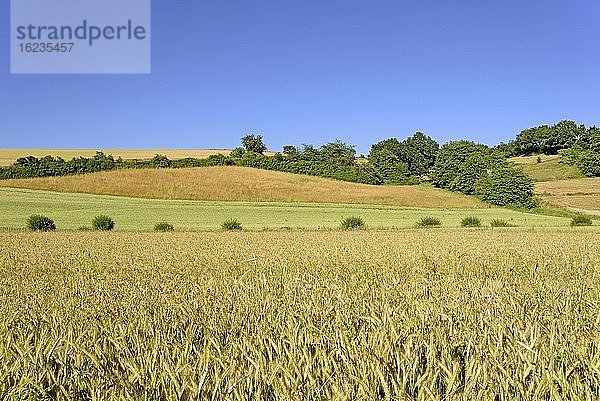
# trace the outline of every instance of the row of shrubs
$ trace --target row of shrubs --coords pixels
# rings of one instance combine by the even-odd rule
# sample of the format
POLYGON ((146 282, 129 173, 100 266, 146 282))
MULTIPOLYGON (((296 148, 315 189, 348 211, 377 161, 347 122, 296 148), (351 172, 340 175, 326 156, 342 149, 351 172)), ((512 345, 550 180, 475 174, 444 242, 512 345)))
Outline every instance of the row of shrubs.
POLYGON ((112 155, 107 155, 102 152, 98 152, 92 158, 78 157, 71 160, 65 160, 59 157, 48 156, 41 158, 31 156, 19 159, 10 167, 0 167, 0 179, 10 179, 73 175, 120 169, 176 168, 201 167, 233 165, 330 178, 345 181, 376 185, 383 184, 382 179, 371 166, 357 164, 349 165, 327 163, 318 161, 311 161, 285 156, 279 153, 274 156, 267 156, 251 152, 246 152, 240 157, 217 155, 212 155, 207 158, 188 158, 172 160, 162 155, 157 155, 150 160, 130 160, 114 159, 112 155))
MULTIPOLYGON (((580 213, 577 213, 572 219, 570 223, 570 227, 585 226, 592 226, 593 223, 591 217, 580 213)), ((442 225, 439 219, 435 217, 428 216, 423 218, 415 225, 418 227, 437 227, 442 225)), ((466 216, 461 221, 461 227, 481 227, 482 223, 481 219, 475 216, 466 216)), ((495 219, 490 222, 490 227, 516 227, 518 226, 503 219, 495 219)))
MULTIPOLYGON (((347 217, 342 222, 342 229, 357 229, 366 227, 364 221, 359 217, 347 217)), ((583 226, 592 226, 592 220, 590 216, 579 213, 571 219, 570 227, 583 226)), ((416 223, 416 227, 420 227, 424 228, 429 227, 441 227, 441 222, 437 217, 427 216, 422 218, 416 223)), ((482 222, 480 218, 476 216, 466 216, 461 221, 461 227, 482 227, 482 222)), ((490 222, 490 227, 516 227, 518 226, 503 219, 495 219, 490 222)))
MULTIPOLYGON (((27 221, 27 228, 33 231, 54 231, 56 228, 55 222, 46 216, 38 215, 31 215, 27 221)), ((93 218, 91 229, 101 231, 110 231, 114 229, 116 223, 108 216, 104 215, 100 215, 93 218)), ((366 228, 366 224, 362 218, 357 216, 351 216, 343 219, 340 228, 345 230, 360 229, 366 228)), ((581 226, 590 226, 593 224, 590 216, 579 213, 573 217, 570 224, 572 227, 581 226)), ((422 218, 416 223, 416 227, 441 227, 441 222, 437 217, 427 216, 422 218)), ((227 231, 240 231, 244 228, 239 221, 234 219, 229 219, 222 223, 221 228, 227 231)), ((482 222, 480 218, 476 216, 466 216, 461 221, 461 227, 482 227, 482 222)), ((167 222, 160 222, 155 224, 154 231, 163 232, 167 232, 174 231, 174 226, 167 222)), ((501 219, 495 219, 490 222, 490 227, 517 227, 516 225, 505 220, 501 219)), ((90 227, 80 227, 80 230, 85 231, 90 230, 90 227)))
MULTIPOLYGON (((38 215, 34 214, 29 217, 26 224, 28 229, 35 231, 52 231, 56 230, 56 226, 53 220, 47 217, 42 215, 38 215)), ((103 215, 97 215, 92 221, 91 229, 101 231, 109 231, 113 230, 115 226, 115 222, 109 216, 103 215)), ((89 230, 89 227, 81 227, 80 230, 89 230)))

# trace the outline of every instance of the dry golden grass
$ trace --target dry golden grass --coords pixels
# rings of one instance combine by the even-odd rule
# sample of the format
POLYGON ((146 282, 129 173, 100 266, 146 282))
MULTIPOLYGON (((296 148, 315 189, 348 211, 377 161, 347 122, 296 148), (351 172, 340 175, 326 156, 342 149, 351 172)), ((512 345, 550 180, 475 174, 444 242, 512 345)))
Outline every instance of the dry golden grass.
POLYGON ((437 189, 427 185, 413 186, 375 186, 337 181, 323 178, 240 167, 205 167, 207 168, 122 170, 74 176, 52 177, 0 181, 0 186, 67 192, 85 193, 163 199, 210 200, 220 201, 285 202, 349 203, 442 208, 458 207, 462 208, 481 207, 481 203, 470 197, 437 189))
MULTIPOLYGON (((537 164, 537 161, 538 155, 531 155, 533 156, 528 156, 516 157, 510 158, 509 161, 511 161, 517 164, 537 164)), ((542 161, 542 163, 548 161, 560 159, 560 155, 539 155, 542 161)))
POLYGON ((536 183, 535 189, 536 193, 551 204, 563 207, 568 207, 596 211, 600 211, 600 178, 584 178, 580 179, 576 179, 542 182, 536 183))
MULTIPOLYGON (((115 158, 120 157, 123 159, 150 159, 157 154, 164 155, 171 159, 178 159, 190 157, 197 158, 206 158, 211 155, 221 154, 229 156, 230 150, 208 149, 199 150, 191 149, 180 150, 174 149, 123 149, 119 150, 111 149, 103 150, 103 153, 113 155, 115 158)), ((48 155, 57 156, 67 160, 77 157, 93 157, 97 150, 92 149, 0 149, 0 166, 7 166, 12 164, 19 158, 28 156, 43 157, 48 155)))

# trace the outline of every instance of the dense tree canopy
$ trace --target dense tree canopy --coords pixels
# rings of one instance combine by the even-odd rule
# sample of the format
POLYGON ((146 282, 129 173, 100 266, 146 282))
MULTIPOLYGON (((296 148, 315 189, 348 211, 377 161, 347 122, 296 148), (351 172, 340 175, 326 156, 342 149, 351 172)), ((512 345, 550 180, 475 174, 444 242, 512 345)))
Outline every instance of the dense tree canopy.
POLYGON ((575 122, 567 120, 563 120, 552 126, 544 125, 524 130, 517 135, 513 143, 515 155, 552 154, 557 154, 559 150, 572 147, 586 131, 585 126, 581 125, 578 126, 575 122))
POLYGON ((508 161, 503 153, 490 149, 485 146, 468 141, 456 141, 445 144, 438 153, 432 174, 432 182, 438 187, 470 194, 480 195, 482 199, 495 205, 504 206, 509 205, 528 208, 535 207, 536 203, 533 197, 533 181, 514 165, 508 161))
POLYGON ((434 164, 436 155, 439 149, 438 143, 429 137, 418 131, 412 136, 401 142, 394 138, 387 139, 374 144, 371 149, 368 160, 380 174, 385 182, 390 184, 407 183, 414 183, 419 181, 419 177, 426 175, 434 164))
POLYGON ((262 155, 267 149, 263 141, 262 135, 254 135, 250 134, 245 136, 241 138, 242 145, 247 152, 251 152, 262 155))
MULTIPOLYGON (((437 155, 435 163, 432 170, 431 177, 433 184, 441 188, 452 189, 464 186, 458 182, 461 177, 466 177, 470 175, 476 175, 477 173, 468 171, 467 167, 475 165, 474 160, 478 154, 483 154, 488 150, 487 146, 464 140, 458 141, 451 141, 442 146, 437 155), (470 163, 465 164, 468 158, 470 163)), ((466 193, 473 193, 471 189, 466 193)))

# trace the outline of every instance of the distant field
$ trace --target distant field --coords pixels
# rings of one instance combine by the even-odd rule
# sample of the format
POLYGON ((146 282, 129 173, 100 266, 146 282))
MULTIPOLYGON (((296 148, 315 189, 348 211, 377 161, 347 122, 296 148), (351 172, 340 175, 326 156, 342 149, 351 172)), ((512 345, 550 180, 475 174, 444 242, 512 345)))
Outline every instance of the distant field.
POLYGON ((61 193, 20 189, 0 188, 0 228, 24 229, 27 217, 33 214, 43 214, 53 219, 59 229, 76 229, 82 226, 90 226, 92 218, 99 214, 108 214, 115 220, 117 230, 151 230, 158 221, 167 221, 174 225, 176 230, 218 230, 223 221, 230 218, 238 219, 245 228, 252 230, 290 228, 318 229, 339 227, 342 218, 349 216, 360 216, 372 228, 411 228, 423 216, 436 216, 445 228, 458 228, 463 217, 473 215, 479 216, 487 227, 492 219, 504 219, 522 228, 543 228, 562 227, 568 229, 570 219, 522 213, 505 209, 486 207, 479 209, 408 208, 387 206, 335 204, 281 203, 260 203, 158 200, 83 194, 61 193))
MULTIPOLYGON (((176 159, 189 157, 198 158, 206 158, 211 155, 218 154, 228 155, 231 150, 198 150, 188 149, 184 150, 168 149, 139 149, 135 150, 115 149, 104 149, 103 153, 112 155, 116 158, 120 156, 123 159, 149 159, 153 157, 157 154, 164 155, 171 159, 176 159)), ((97 149, 0 149, 0 166, 5 166, 13 164, 16 159, 28 156, 43 157, 48 155, 57 156, 67 160, 76 157, 91 157, 96 153, 97 149)))
POLYGON ((161 199, 205 200, 223 201, 347 203, 419 207, 458 208, 469 208, 482 207, 482 203, 471 197, 434 188, 428 185, 410 186, 379 186, 351 183, 310 176, 240 167, 227 166, 180 169, 129 169, 74 176, 54 177, 0 181, 0 187, 14 187, 55 191, 99 194, 161 199))
POLYGON ((541 182, 536 184, 536 193, 545 200, 552 204, 559 206, 596 211, 600 211, 600 177, 596 178, 588 178, 565 180, 546 182, 541 182))
POLYGON ((510 160, 522 167, 524 172, 536 182, 543 182, 578 178, 582 178, 583 174, 576 167, 561 163, 559 155, 550 155, 552 156, 541 155, 542 162, 537 164, 537 156, 520 157, 512 158, 510 160))

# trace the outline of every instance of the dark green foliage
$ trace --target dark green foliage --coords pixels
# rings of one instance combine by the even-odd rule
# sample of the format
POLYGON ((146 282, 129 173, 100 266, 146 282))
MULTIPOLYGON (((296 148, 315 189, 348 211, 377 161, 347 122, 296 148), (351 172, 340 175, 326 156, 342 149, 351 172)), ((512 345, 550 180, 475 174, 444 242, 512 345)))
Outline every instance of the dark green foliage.
POLYGON ((241 140, 242 145, 246 152, 250 152, 262 155, 267 149, 263 141, 262 135, 254 135, 250 134, 243 137, 241 140))
POLYGON ((485 146, 466 141, 458 141, 445 144, 438 153, 438 157, 432 173, 432 180, 435 186, 455 191, 459 191, 470 195, 475 194, 480 195, 484 201, 501 206, 506 206, 510 205, 518 207, 532 208, 538 205, 533 197, 533 181, 528 177, 516 166, 508 162, 503 153, 492 151, 485 146))
POLYGON ((283 152, 283 154, 290 155, 297 155, 299 154, 299 150, 294 146, 290 145, 285 145, 282 150, 283 152))
POLYGON ((572 218, 570 225, 571 227, 582 226, 589 226, 593 225, 591 217, 581 213, 578 213, 577 215, 572 218))
POLYGON ((171 163, 171 162, 166 156, 157 154, 151 159, 151 163, 154 167, 159 168, 166 168, 170 167, 171 163))
MULTIPOLYGON (((600 163, 596 163, 597 153, 580 147, 580 146, 573 147, 575 148, 562 150, 560 152, 562 162, 569 165, 576 166, 585 175, 589 177, 600 175, 600 163)), ((600 162, 600 157, 598 157, 598 162, 600 162)))
POLYGON ((536 163, 538 164, 542 163, 542 160, 540 155, 538 155, 536 159, 536 163))
POLYGON ((498 160, 490 168, 486 176, 480 179, 476 184, 476 193, 481 196, 482 200, 498 206, 512 206, 528 208, 530 209, 539 205, 533 196, 534 188, 533 180, 526 175, 517 167, 509 163, 505 160, 498 160))
POLYGON ((418 183, 419 177, 428 173, 430 169, 434 164, 437 153, 439 149, 439 145, 434 140, 420 132, 417 132, 411 137, 400 143, 396 138, 390 138, 373 145, 369 155, 369 161, 382 178, 385 183, 392 184, 397 184, 418 183))
POLYGON ((495 219, 490 222, 490 226, 493 227, 516 227, 516 225, 508 222, 506 220, 500 219, 495 219))
POLYGON ((439 219, 435 217, 431 216, 428 216, 421 218, 416 224, 417 227, 437 227, 441 226, 441 223, 439 219))
POLYGON ((481 227, 482 224, 480 219, 478 217, 474 216, 465 216, 461 221, 461 226, 464 227, 481 227))
POLYGON ((111 155, 108 156, 101 152, 97 152, 95 156, 91 158, 74 158, 70 161, 66 161, 59 157, 46 156, 39 159, 35 157, 31 156, 20 158, 10 167, 0 169, 0 179, 27 178, 68 175, 88 173, 111 170, 117 168, 117 163, 111 155))
POLYGON ((343 219, 341 223, 341 228, 345 230, 354 229, 360 229, 365 228, 365 224, 363 219, 360 217, 355 216, 351 216, 343 219))
MULTIPOLYGON (((54 159, 50 156, 39 160, 33 157, 19 159, 13 166, 4 168, 0 167, 0 179, 41 177, 39 176, 80 174, 99 171, 98 168, 106 168, 107 170, 136 168, 137 169, 166 167, 179 168, 219 166, 237 165, 300 174, 319 176, 345 181, 377 185, 382 184, 381 178, 372 166, 359 164, 345 165, 329 162, 314 160, 301 154, 285 157, 279 153, 271 157, 249 152, 242 151, 242 158, 227 157, 221 154, 212 155, 205 159, 189 158, 170 160, 163 156, 158 156, 151 160, 122 160, 97 164, 98 160, 81 158, 75 158, 69 163, 59 158, 54 159), (52 168, 46 168, 49 163, 54 163, 52 168), (70 168, 74 165, 80 166, 82 168, 70 168), (63 166, 59 168, 55 166, 63 166)), ((107 160, 112 160, 112 156, 108 156, 107 160)))
POLYGON ((335 164, 345 166, 351 166, 355 165, 355 157, 356 151, 353 147, 338 140, 322 145, 318 152, 318 161, 328 164, 335 164))
POLYGON ((338 164, 306 160, 302 153, 297 157, 285 157, 282 155, 269 157, 252 153, 246 153, 242 158, 236 161, 237 165, 241 166, 258 168, 268 170, 287 172, 291 173, 325 177, 344 181, 378 185, 382 183, 381 179, 374 169, 369 165, 360 165, 356 164, 349 166, 338 164))
POLYGON ((582 148, 598 153, 600 153, 600 128, 594 126, 590 126, 585 132, 581 134, 580 140, 578 141, 578 145, 582 148))
POLYGON ((49 218, 45 216, 39 215, 31 215, 27 220, 27 228, 32 231, 52 231, 56 229, 54 221, 49 218))
POLYGON ((466 158, 466 160, 459 165, 452 180, 450 182, 448 188, 453 191, 458 191, 470 195, 474 194, 476 191, 476 183, 487 175, 492 160, 488 154, 484 153, 474 152, 466 158))
POLYGON ((231 153, 230 152, 230 157, 235 158, 242 158, 245 152, 244 148, 240 147, 236 147, 238 148, 233 149, 231 153))
POLYGON ((160 223, 156 223, 154 227, 154 231, 165 232, 175 231, 173 225, 167 222, 158 222, 160 223))
POLYGON ((593 126, 587 128, 583 125, 578 125, 572 121, 562 121, 552 126, 543 125, 535 128, 531 128, 520 133, 515 141, 517 155, 527 155, 538 153, 554 154, 559 153, 563 156, 562 161, 568 164, 578 167, 585 176, 600 176, 600 128, 593 126))
POLYGON ((552 126, 544 125, 524 130, 518 134, 514 142, 515 152, 518 155, 549 154, 557 154, 559 150, 572 147, 577 141, 586 131, 585 126, 578 126, 574 121, 563 120, 552 126))
POLYGON ((114 229, 115 224, 113 220, 109 216, 103 215, 97 215, 92 221, 92 228, 95 230, 106 231, 110 231, 114 229))
POLYGON ((222 223, 221 228, 228 231, 240 231, 243 229, 242 224, 238 221, 234 219, 228 219, 222 223))
POLYGON ((393 152, 393 151, 387 148, 384 148, 376 151, 372 151, 369 157, 370 164, 381 177, 384 183, 389 184, 394 184, 396 185, 408 183, 411 179, 411 175, 407 164, 399 159, 393 152))
POLYGON ((418 176, 427 174, 434 164, 439 148, 439 144, 434 140, 421 132, 416 132, 413 136, 408 138, 402 142, 403 147, 404 159, 408 164, 411 174, 418 176))
MULTIPOLYGON (((487 153, 487 147, 473 142, 461 140, 457 141, 449 142, 443 146, 439 151, 431 174, 431 178, 434 185, 441 188, 450 189, 456 189, 461 188, 471 194, 474 189, 458 182, 459 176, 467 178, 480 176, 480 171, 487 166, 476 166, 475 159, 487 153), (469 163, 466 167, 462 165, 469 159, 469 163), (476 167, 475 171, 468 170, 472 167, 476 167)), ((472 178, 469 182, 474 185, 472 178)))
POLYGON ((505 157, 511 157, 516 156, 516 151, 514 141, 509 141, 509 143, 507 144, 502 142, 494 147, 493 146, 493 151, 495 152, 504 154, 505 157))

